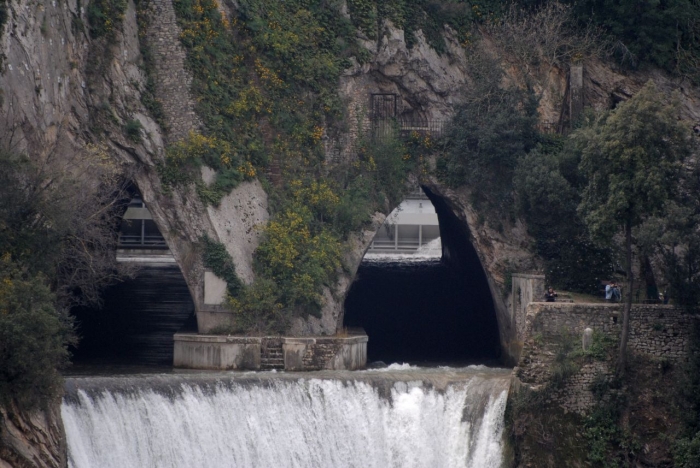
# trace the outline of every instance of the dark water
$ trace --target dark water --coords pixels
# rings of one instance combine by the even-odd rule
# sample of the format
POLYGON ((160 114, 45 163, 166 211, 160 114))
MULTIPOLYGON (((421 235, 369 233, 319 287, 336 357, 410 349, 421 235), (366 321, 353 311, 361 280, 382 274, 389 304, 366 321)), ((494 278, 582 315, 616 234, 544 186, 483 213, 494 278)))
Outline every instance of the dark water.
POLYGON ((358 276, 349 293, 345 305, 345 325, 363 327, 369 336, 368 361, 403 362, 440 364, 453 363, 497 363, 500 349, 496 317, 486 281, 480 268, 452 268, 438 260, 418 262, 363 262, 358 271, 358 276))
POLYGON ((128 364, 133 372, 133 366, 142 366, 146 369, 156 366, 171 366, 173 357, 173 334, 179 331, 196 330, 194 306, 184 279, 177 266, 157 267, 144 266, 139 272, 136 278, 113 286, 103 293, 104 307, 100 309, 78 309, 73 311, 81 338, 78 348, 74 350, 74 365, 71 372, 92 373, 97 369, 108 366, 115 369, 128 364))

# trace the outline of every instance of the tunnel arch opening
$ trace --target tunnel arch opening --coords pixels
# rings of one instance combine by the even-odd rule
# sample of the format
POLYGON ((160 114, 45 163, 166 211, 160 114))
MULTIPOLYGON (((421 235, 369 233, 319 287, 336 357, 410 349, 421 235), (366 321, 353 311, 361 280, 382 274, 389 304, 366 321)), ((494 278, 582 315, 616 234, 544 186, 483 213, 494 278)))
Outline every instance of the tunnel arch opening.
MULTIPOLYGON (((420 188, 434 209, 439 225, 439 238, 442 245, 436 256, 422 254, 384 255, 374 256, 371 248, 361 264, 344 303, 344 327, 362 327, 369 337, 368 350, 368 362, 405 362, 427 365, 499 364, 501 356, 498 322, 494 303, 484 269, 471 241, 467 225, 457 217, 445 199, 425 187, 420 188)), ((392 231, 383 226, 380 230, 392 231)))
POLYGON ((101 294, 101 306, 77 307, 72 310, 79 339, 78 345, 71 349, 74 364, 81 366, 127 365, 132 366, 171 366, 173 361, 173 335, 178 332, 197 330, 194 304, 186 282, 166 242, 138 190, 132 185, 128 198, 124 202, 124 213, 117 229, 119 237, 116 254, 118 262, 132 265, 134 276, 107 288, 101 294))

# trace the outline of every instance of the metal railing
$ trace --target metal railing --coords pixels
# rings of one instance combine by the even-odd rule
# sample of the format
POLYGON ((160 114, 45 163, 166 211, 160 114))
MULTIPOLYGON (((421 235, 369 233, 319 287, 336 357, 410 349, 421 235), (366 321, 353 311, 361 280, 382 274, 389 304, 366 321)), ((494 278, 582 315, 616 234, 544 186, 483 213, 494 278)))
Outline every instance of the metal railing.
POLYGON ((416 238, 416 240, 399 240, 397 243, 393 240, 376 240, 371 243, 369 250, 374 251, 382 250, 380 251, 411 252, 416 251, 420 246, 419 242, 416 238))
POLYGON ((443 120, 432 120, 416 118, 392 118, 388 119, 372 119, 371 123, 372 137, 376 140, 385 140, 395 138, 407 139, 416 136, 421 137, 428 136, 435 138, 442 136, 445 130, 447 121, 443 120))
POLYGON ((118 247, 123 248, 168 248, 165 239, 160 235, 124 235, 122 234, 119 236, 118 247))

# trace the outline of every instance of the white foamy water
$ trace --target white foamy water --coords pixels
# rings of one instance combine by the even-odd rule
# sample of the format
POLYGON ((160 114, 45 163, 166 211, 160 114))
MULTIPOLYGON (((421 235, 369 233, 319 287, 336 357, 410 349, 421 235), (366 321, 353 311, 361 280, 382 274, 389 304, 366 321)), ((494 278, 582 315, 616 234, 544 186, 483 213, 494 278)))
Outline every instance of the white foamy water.
POLYGON ((162 381, 152 389, 142 383, 132 388, 77 390, 63 402, 62 411, 69 451, 69 466, 73 468, 229 467, 408 468, 412 467, 439 468, 500 468, 502 463, 503 416, 506 404, 508 376, 473 375, 460 382, 450 382, 441 392, 420 381, 400 381, 380 382, 327 379, 284 379, 253 383, 221 382, 211 385, 174 381, 171 389, 164 388, 162 381))

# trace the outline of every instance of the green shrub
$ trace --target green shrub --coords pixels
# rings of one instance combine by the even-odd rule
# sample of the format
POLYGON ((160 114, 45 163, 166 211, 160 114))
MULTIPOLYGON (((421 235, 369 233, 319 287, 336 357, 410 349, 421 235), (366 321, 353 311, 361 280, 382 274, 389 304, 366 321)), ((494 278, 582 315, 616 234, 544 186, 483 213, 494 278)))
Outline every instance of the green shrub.
POLYGON ((138 143, 142 141, 142 125, 140 121, 136 119, 132 119, 127 122, 124 128, 124 131, 128 139, 135 143, 138 143))
POLYGON ((537 100, 533 92, 514 87, 502 88, 503 71, 498 63, 485 51, 476 48, 472 57, 473 69, 473 84, 466 93, 465 103, 459 106, 448 130, 446 156, 439 160, 439 175, 447 183, 453 186, 467 185, 476 188, 473 192, 474 202, 483 205, 483 211, 489 214, 488 219, 493 222, 513 213, 513 178, 518 161, 534 148, 537 142, 537 134, 535 127, 537 120, 537 100))
POLYGON ((234 263, 232 258, 222 243, 214 241, 207 236, 204 236, 201 241, 203 245, 203 262, 205 267, 210 268, 215 275, 226 281, 229 295, 234 296, 238 295, 242 288, 242 284, 236 273, 234 263))
POLYGON ((674 466, 677 468, 697 468, 700 464, 700 432, 691 437, 677 439, 674 444, 673 449, 673 454, 674 466))
MULTIPOLYGON (((8 6, 7 0, 0 0, 0 37, 2 36, 4 31, 4 27, 9 17, 8 6)), ((0 59, 0 65, 3 63, 0 59)))
POLYGON ((254 332, 260 334, 276 333, 281 334, 287 331, 292 315, 289 310, 284 307, 279 296, 279 289, 274 281, 263 278, 258 278, 253 285, 244 287, 238 297, 231 297, 228 303, 235 314, 233 323, 231 328, 237 332, 254 332))
POLYGON ((379 28, 384 20, 389 20, 397 27, 404 30, 404 35, 408 48, 413 47, 417 43, 416 32, 422 31, 429 45, 440 53, 446 52, 446 44, 444 38, 446 24, 457 33, 457 38, 460 43, 467 44, 470 38, 470 32, 475 22, 485 21, 495 13, 501 11, 501 6, 499 2, 491 1, 444 1, 422 0, 349 0, 347 3, 353 24, 365 34, 369 39, 377 39, 381 32, 379 28))
POLYGON ((146 77, 146 81, 145 88, 141 90, 141 101, 154 119, 164 130, 168 130, 165 121, 165 116, 162 104, 155 96, 156 81, 155 80, 155 64, 152 51, 147 40, 144 40, 152 18, 149 9, 149 0, 136 0, 136 7, 137 21, 139 32, 139 46, 144 65, 143 67, 146 77))
POLYGON ((62 393, 62 380, 58 370, 66 366, 70 357, 66 347, 74 341, 72 322, 68 315, 58 312, 54 306, 55 297, 51 293, 43 276, 31 277, 24 275, 6 253, 0 260, 0 403, 6 405, 13 401, 20 405, 23 409, 32 409, 46 403, 62 393))
POLYGON ((113 39, 116 32, 121 26, 127 6, 127 0, 96 0, 90 2, 87 9, 87 13, 91 37, 95 39, 105 37, 109 40, 113 39))
POLYGON ((182 186, 194 182, 197 187, 197 192, 202 200, 206 203, 217 205, 224 196, 241 181, 253 179, 257 174, 256 169, 248 162, 241 162, 236 153, 228 142, 214 136, 206 136, 192 131, 187 139, 179 141, 166 149, 165 163, 158 165, 159 176, 166 189, 177 186, 182 186), (206 185, 200 178, 200 168, 203 164, 216 171, 216 177, 212 185, 206 185))
POLYGON ((318 316, 323 303, 322 298, 319 293, 321 286, 330 284, 341 265, 341 242, 339 237, 323 224, 323 217, 339 203, 339 199, 328 186, 322 183, 303 184, 300 180, 292 182, 290 203, 268 223, 264 230, 264 237, 255 254, 257 272, 263 277, 274 281, 279 288, 280 300, 285 307, 303 314, 318 316))

